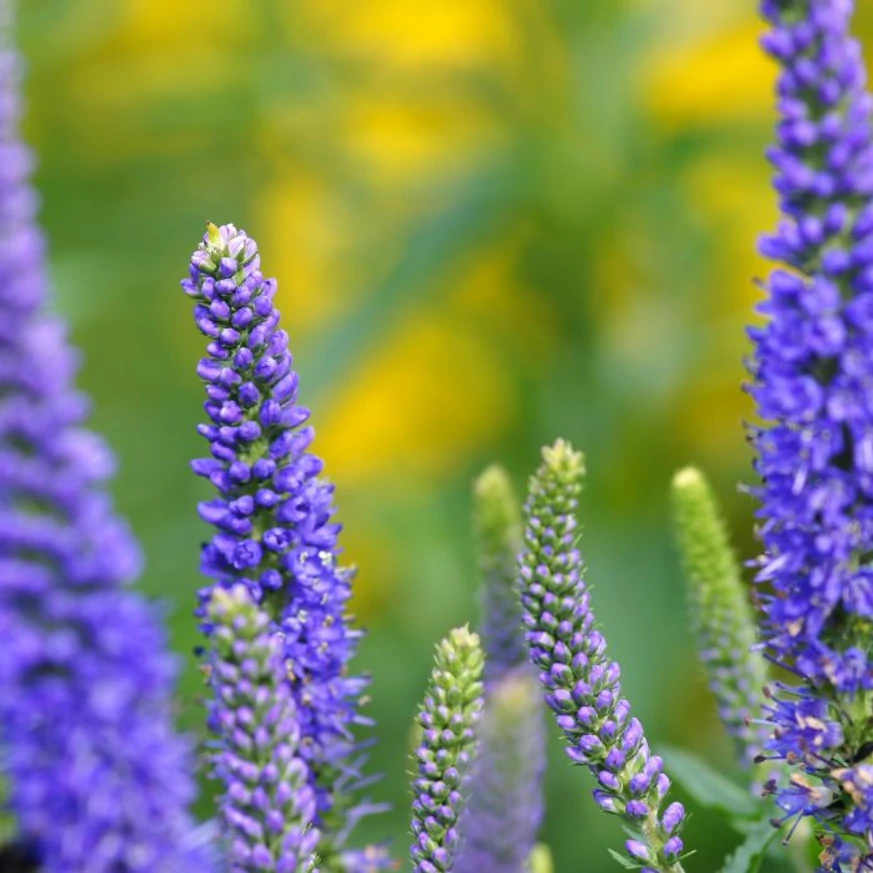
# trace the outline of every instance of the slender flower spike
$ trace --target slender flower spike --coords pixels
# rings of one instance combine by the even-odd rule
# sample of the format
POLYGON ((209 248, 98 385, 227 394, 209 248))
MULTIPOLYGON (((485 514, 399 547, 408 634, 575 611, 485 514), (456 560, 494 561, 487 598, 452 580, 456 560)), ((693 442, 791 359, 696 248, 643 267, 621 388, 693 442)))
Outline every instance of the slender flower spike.
POLYGON ((478 542, 483 604, 482 639, 485 656, 485 710, 480 732, 477 758, 470 780, 470 799, 461 823, 462 846, 455 865, 456 873, 521 873, 528 869, 529 857, 534 850, 544 811, 542 779, 545 771, 545 742, 541 693, 535 672, 528 662, 522 622, 517 562, 522 543, 521 512, 505 470, 492 465, 475 482, 475 526, 478 542))
POLYGON ((869 388, 873 373, 873 109, 859 43, 850 34, 853 0, 763 0, 762 13, 771 26, 762 44, 779 65, 777 145, 770 151, 783 219, 777 232, 762 242, 763 254, 784 265, 771 273, 761 309, 767 324, 750 332, 755 344, 751 391, 765 426, 753 434, 758 456, 760 533, 765 550, 758 578, 773 594, 765 598, 765 634, 770 658, 796 675, 793 686, 778 685, 769 714, 774 727, 768 753, 799 765, 799 771, 777 797, 787 816, 812 814, 827 828, 856 835, 859 864, 873 866, 873 805, 869 794, 857 789, 865 774, 844 772, 863 764, 873 741, 873 416, 869 388))
POLYGON ((474 484, 474 526, 478 543, 479 564, 482 581, 482 640, 485 653, 485 676, 486 682, 527 663, 527 653, 521 628, 522 612, 518 582, 517 558, 523 545, 521 511, 506 471, 494 464, 483 472, 474 484))
POLYGON ((699 470, 687 468, 677 473, 672 482, 673 509, 676 534, 687 577, 692 620, 697 638, 700 657, 708 674, 710 687, 716 699, 720 718, 735 742, 739 758, 747 766, 761 753, 769 733, 762 723, 763 688, 767 680, 766 660, 753 648, 759 640, 752 610, 742 583, 738 563, 731 549, 726 528, 709 484, 699 470))
POLYGON ((451 870, 460 842, 457 824, 463 808, 465 783, 472 764, 475 747, 475 730, 481 714, 483 656, 478 636, 465 627, 454 630, 437 646, 435 664, 427 694, 419 713, 420 744, 414 755, 414 764, 417 774, 413 784, 411 856, 415 873, 446 873, 451 870))
POLYGON ((529 868, 529 860, 534 850, 543 815, 542 782, 545 766, 541 695, 535 676, 531 677, 528 669, 517 669, 486 685, 485 708, 479 731, 477 757, 470 781, 470 801, 461 822, 462 846, 454 868, 457 873, 525 873, 529 868))
POLYGON ((621 695, 619 666, 607 657, 605 638, 595 628, 589 593, 582 578, 583 564, 576 542, 579 533, 575 513, 584 473, 583 456, 562 440, 543 450, 543 463, 531 480, 525 509, 525 548, 520 560, 527 638, 531 659, 546 690, 546 700, 568 742, 567 753, 573 762, 586 765, 599 783, 593 796, 604 811, 620 816, 637 834, 624 846, 632 859, 648 872, 680 873, 683 844, 679 834, 686 814, 679 802, 662 809, 670 786, 661 758, 650 754, 641 723, 631 715, 630 705, 621 695))
MULTIPOLYGON (((308 766, 318 810, 317 822, 324 838, 338 848, 342 827, 362 813, 363 807, 348 810, 344 797, 359 780, 352 724, 363 721, 356 710, 365 681, 348 675, 348 666, 361 632, 353 628, 346 607, 351 591, 352 572, 338 566, 338 524, 333 522, 332 487, 320 477, 322 461, 308 451, 315 431, 305 424, 310 413, 297 403, 298 379, 274 302, 276 281, 262 276, 256 242, 230 224, 219 228, 211 223, 201 244, 191 258, 190 277, 181 283, 186 294, 195 301, 194 316, 197 327, 208 339, 207 354, 196 370, 205 383, 207 423, 198 428, 209 444, 211 457, 195 461, 192 468, 216 487, 219 496, 199 506, 201 517, 215 527, 215 534, 202 553, 202 570, 215 584, 201 592, 205 631, 212 630, 204 610, 215 587, 245 586, 283 637, 292 690, 301 730, 300 750, 308 766)), ((324 840, 318 850, 323 858, 328 850, 324 840)))
POLYGON ((193 823, 186 809, 194 794, 193 765, 187 742, 174 734, 171 693, 176 671, 158 614, 138 595, 123 588, 140 570, 140 555, 127 526, 115 516, 104 486, 113 471, 113 457, 99 437, 83 429, 89 403, 73 388, 78 358, 68 343, 64 325, 44 313, 47 295, 43 238, 36 223, 37 198, 29 183, 32 157, 18 137, 20 61, 12 48, 9 3, 0 1, 0 391, 0 709, 4 772, 9 780, 8 803, 19 825, 22 870, 29 855, 37 856, 41 873, 135 873, 201 873, 209 867, 191 853, 193 823))
POLYGON ((232 873, 293 873, 310 870, 317 864, 314 856, 319 834, 313 827, 315 815, 315 795, 310 783, 308 768, 299 753, 300 730, 290 684, 283 678, 284 656, 281 638, 271 630, 269 618, 260 610, 243 584, 228 590, 216 589, 207 613, 214 630, 211 638, 210 681, 214 692, 209 721, 221 740, 212 761, 215 773, 225 786, 221 807, 232 873))

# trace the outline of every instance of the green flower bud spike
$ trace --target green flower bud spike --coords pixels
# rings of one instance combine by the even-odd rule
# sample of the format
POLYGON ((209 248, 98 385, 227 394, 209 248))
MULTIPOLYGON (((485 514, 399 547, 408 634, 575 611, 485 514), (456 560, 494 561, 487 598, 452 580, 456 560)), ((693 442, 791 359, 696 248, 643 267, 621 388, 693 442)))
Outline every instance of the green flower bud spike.
POLYGON ((753 612, 742 583, 739 565, 730 545, 727 531, 711 488, 700 470, 689 467, 675 474, 672 485, 673 512, 677 539, 687 578, 692 620, 698 644, 700 658, 705 667, 721 720, 733 739, 741 762, 748 768, 760 752, 766 737, 766 729, 761 723, 762 690, 767 678, 767 667, 763 657, 754 647, 759 640, 753 612))
POLYGON ((413 758, 416 774, 413 787, 411 856, 415 873, 444 873, 451 869, 459 846, 458 820, 464 803, 465 780, 470 771, 475 749, 475 731, 483 706, 481 681, 484 659, 478 636, 464 627, 454 630, 437 646, 435 664, 428 690, 418 716, 422 732, 421 742, 413 758))

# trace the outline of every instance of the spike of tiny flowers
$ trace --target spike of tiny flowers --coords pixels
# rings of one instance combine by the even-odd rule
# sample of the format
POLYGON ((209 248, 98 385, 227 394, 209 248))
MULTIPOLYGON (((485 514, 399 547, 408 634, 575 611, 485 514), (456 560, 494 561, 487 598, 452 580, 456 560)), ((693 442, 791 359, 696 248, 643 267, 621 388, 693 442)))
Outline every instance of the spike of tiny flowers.
POLYGON ((582 577, 583 563, 576 542, 579 533, 575 513, 584 473, 583 456, 562 439, 542 450, 543 463, 531 479, 525 508, 525 548, 519 561, 529 652, 546 692, 546 700, 568 742, 567 754, 575 763, 587 765, 599 784, 593 795, 603 811, 620 816, 637 834, 624 845, 632 860, 646 869, 672 873, 681 871, 682 840, 679 835, 685 816, 682 805, 674 802, 662 810, 670 785, 660 757, 651 755, 641 724, 631 713, 630 705, 621 695, 619 665, 607 657, 605 639, 596 628, 589 593, 582 577))
POLYGON ((232 873, 294 873, 312 868, 319 835, 314 827, 315 799, 306 764, 299 752, 300 729, 290 685, 284 677, 284 655, 281 637, 272 629, 269 618, 254 602, 246 587, 238 584, 229 590, 215 589, 207 613, 212 626, 209 673, 213 696, 210 705, 210 724, 220 739, 212 760, 213 771, 225 787, 220 803, 232 873))
POLYGON ((413 784, 411 856, 415 873, 446 873, 451 870, 460 844, 458 825, 464 802, 465 785, 473 760, 475 748, 475 732, 483 707, 482 690, 483 655, 478 636, 465 627, 453 631, 436 648, 435 664, 426 696, 420 710, 418 721, 421 732, 420 743, 413 757, 415 776, 413 784))
POLYGON ((766 661, 757 649, 758 633, 735 555, 730 546, 727 530, 710 486, 700 470, 687 467, 676 474, 672 483, 674 525, 687 579, 692 620, 698 643, 699 656, 705 667, 722 722, 734 740, 739 758, 748 767, 760 753, 770 732, 762 721, 763 688, 767 680, 766 661))
POLYGON ((462 846, 454 868, 457 873, 523 873, 528 870, 530 856, 534 851, 543 816, 542 780, 545 768, 545 753, 541 714, 541 692, 528 664, 486 683, 485 707, 478 734, 477 756, 470 780, 470 799, 461 822, 462 846))
POLYGON ((494 464, 477 479, 474 488, 474 527, 477 535, 483 606, 482 641, 485 654, 485 710, 480 732, 477 758, 470 780, 470 798, 461 823, 462 847, 455 864, 456 873, 520 873, 527 869, 528 859, 535 846, 544 810, 542 781, 545 769, 545 741, 541 695, 536 676, 527 659, 518 582, 517 558, 522 544, 521 512, 506 471, 494 464))
POLYGON ((159 614, 137 593, 124 588, 140 572, 140 552, 126 524, 116 516, 105 488, 115 464, 102 439, 84 429, 89 403, 74 387, 78 358, 59 319, 49 316, 44 239, 36 220, 37 196, 30 184, 32 155, 19 138, 21 61, 12 46, 11 5, 0 0, 0 397, 0 685, 0 740, 5 778, 9 778, 8 804, 19 826, 22 866, 26 855, 35 855, 42 873, 136 873, 201 873, 209 867, 193 848, 196 830, 187 808, 194 795, 193 760, 188 742, 174 733, 172 692, 176 671, 159 614))
MULTIPOLYGON (((307 763, 317 803, 322 859, 340 848, 345 822, 374 807, 351 808, 349 798, 361 781, 357 748, 351 726, 365 721, 357 710, 365 682, 347 672, 360 635, 347 611, 353 573, 339 565, 338 526, 334 521, 333 488, 320 476, 324 463, 309 450, 315 432, 307 423, 309 411, 297 403, 298 379, 275 301, 276 281, 263 277, 256 242, 234 226, 209 224, 202 242, 192 256, 189 276, 181 285, 193 301, 196 326, 210 342, 196 370, 205 384, 207 422, 198 429, 209 445, 211 457, 193 462, 193 470, 213 484, 219 494, 199 507, 201 517, 216 528, 210 543, 203 549, 201 567, 215 583, 201 592, 201 616, 215 588, 243 584, 284 637, 285 653, 301 731, 300 750, 307 763)), ((208 618, 203 630, 211 632, 208 618)))
MULTIPOLYGON (((763 0, 762 13, 771 26, 762 44, 779 65, 777 145, 770 150, 783 219, 776 233, 762 240, 762 253, 783 265, 771 272, 761 307, 766 323, 750 331, 754 344, 751 391, 764 424, 752 434, 758 455, 760 535, 764 546, 758 577, 764 588, 765 630, 768 657, 795 675, 791 685, 778 684, 768 713, 774 730, 767 754, 799 766, 795 777, 775 793, 787 817, 812 814, 827 831, 855 834, 860 864, 873 865, 873 849, 865 837, 873 831, 873 805, 864 793, 848 789, 843 770, 866 757, 873 734, 873 480, 873 420, 869 388, 873 370, 873 99, 868 92, 861 46, 850 32, 854 3, 849 0, 763 0)), ((841 840, 841 853, 854 844, 841 840)))
POLYGON ((485 654, 485 682, 527 663, 527 655, 521 626, 522 612, 518 583, 517 559, 522 547, 522 525, 520 508, 507 473, 498 465, 492 465, 481 474, 474 484, 474 524, 481 577, 482 623, 482 641, 485 654))

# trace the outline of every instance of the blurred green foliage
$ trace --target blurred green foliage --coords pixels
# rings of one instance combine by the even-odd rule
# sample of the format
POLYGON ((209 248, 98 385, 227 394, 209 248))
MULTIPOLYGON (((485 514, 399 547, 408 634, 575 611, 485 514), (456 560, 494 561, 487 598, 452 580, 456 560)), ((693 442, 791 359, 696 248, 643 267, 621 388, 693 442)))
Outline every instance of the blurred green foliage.
MULTIPOLYGON (((585 449, 592 471, 582 510, 596 609, 652 741, 695 749, 717 764, 730 758, 693 656, 678 565, 670 544, 667 490, 672 471, 690 461, 705 467, 719 491, 745 556, 752 554, 752 505, 734 486, 751 475, 740 420, 751 411, 741 391, 744 332, 756 298, 754 240, 776 220, 762 153, 770 131, 772 71, 757 52, 754 4, 723 0, 295 0, 22 0, 20 37, 29 64, 27 137, 36 148, 57 300, 86 356, 82 384, 95 396, 95 421, 120 454, 117 500, 140 534, 149 560, 143 588, 173 604, 173 640, 186 664, 180 713, 187 728, 200 730, 202 685, 194 656, 198 544, 205 534, 193 508, 206 492, 186 464, 203 450, 193 427, 202 417, 194 364, 203 349, 178 284, 206 219, 236 222, 260 240, 266 270, 278 276, 283 311, 329 473, 337 484, 348 554, 360 567, 356 610, 370 631, 359 666, 374 675, 370 712, 379 723, 372 768, 388 774, 375 791, 395 812, 361 828, 367 839, 393 834, 398 858, 407 852, 406 744, 435 640, 474 615, 476 582, 469 524, 471 479, 489 460, 500 459, 522 482, 543 443, 563 434, 585 449)), ((614 869, 605 849, 621 840, 619 828, 590 803, 588 775, 571 770, 556 745, 548 785, 549 812, 544 838, 554 849, 556 870, 595 872, 614 869)), ((686 831, 694 870, 714 869, 737 838, 699 810, 686 831)), ((863 6, 861 29, 873 38, 873 9, 863 6)))

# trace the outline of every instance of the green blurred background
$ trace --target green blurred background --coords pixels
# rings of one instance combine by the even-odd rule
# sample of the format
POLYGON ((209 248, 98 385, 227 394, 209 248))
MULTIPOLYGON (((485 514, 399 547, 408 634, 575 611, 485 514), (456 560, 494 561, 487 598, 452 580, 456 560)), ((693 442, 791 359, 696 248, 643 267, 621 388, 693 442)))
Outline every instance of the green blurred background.
MULTIPOLYGON (((371 713, 379 722, 371 769, 387 774, 374 793, 395 811, 362 827, 361 839, 393 835, 396 856, 407 851, 406 743, 434 643, 449 627, 476 617, 476 580, 469 528, 471 479, 492 458, 507 464, 521 487, 543 443, 563 434, 587 451, 591 481, 581 508, 596 609, 652 743, 685 744, 724 769, 730 755, 694 659, 668 517, 667 484, 677 466, 696 461, 715 479, 744 555, 752 555, 751 502, 735 486, 751 476, 740 419, 752 413, 741 391, 744 327, 756 299, 754 241, 776 218, 763 151, 772 123, 772 70, 757 52, 754 0, 153 0, 23 0, 19 34, 28 64, 26 137, 36 147, 57 300, 86 356, 82 382, 96 400, 94 422, 121 455, 116 497, 142 539, 149 563, 142 587, 173 603, 173 642, 186 661, 181 708, 185 726, 199 731, 201 683, 194 657, 198 546, 205 533, 193 507, 208 492, 187 467, 203 448, 193 428, 202 417, 194 365, 203 347, 178 284, 207 219, 240 224, 260 241, 266 271, 279 277, 281 304, 330 476, 337 483, 348 556, 360 566, 355 610, 370 631, 357 666, 373 674, 371 713)), ((595 811, 587 774, 571 769, 554 742, 545 838, 554 848, 558 872, 615 870, 605 848, 624 839, 617 822, 595 811)), ((686 842, 700 852, 691 869, 712 870, 736 838, 700 811, 688 825, 686 842)), ((862 3, 861 29, 873 39, 873 8, 862 3)))

